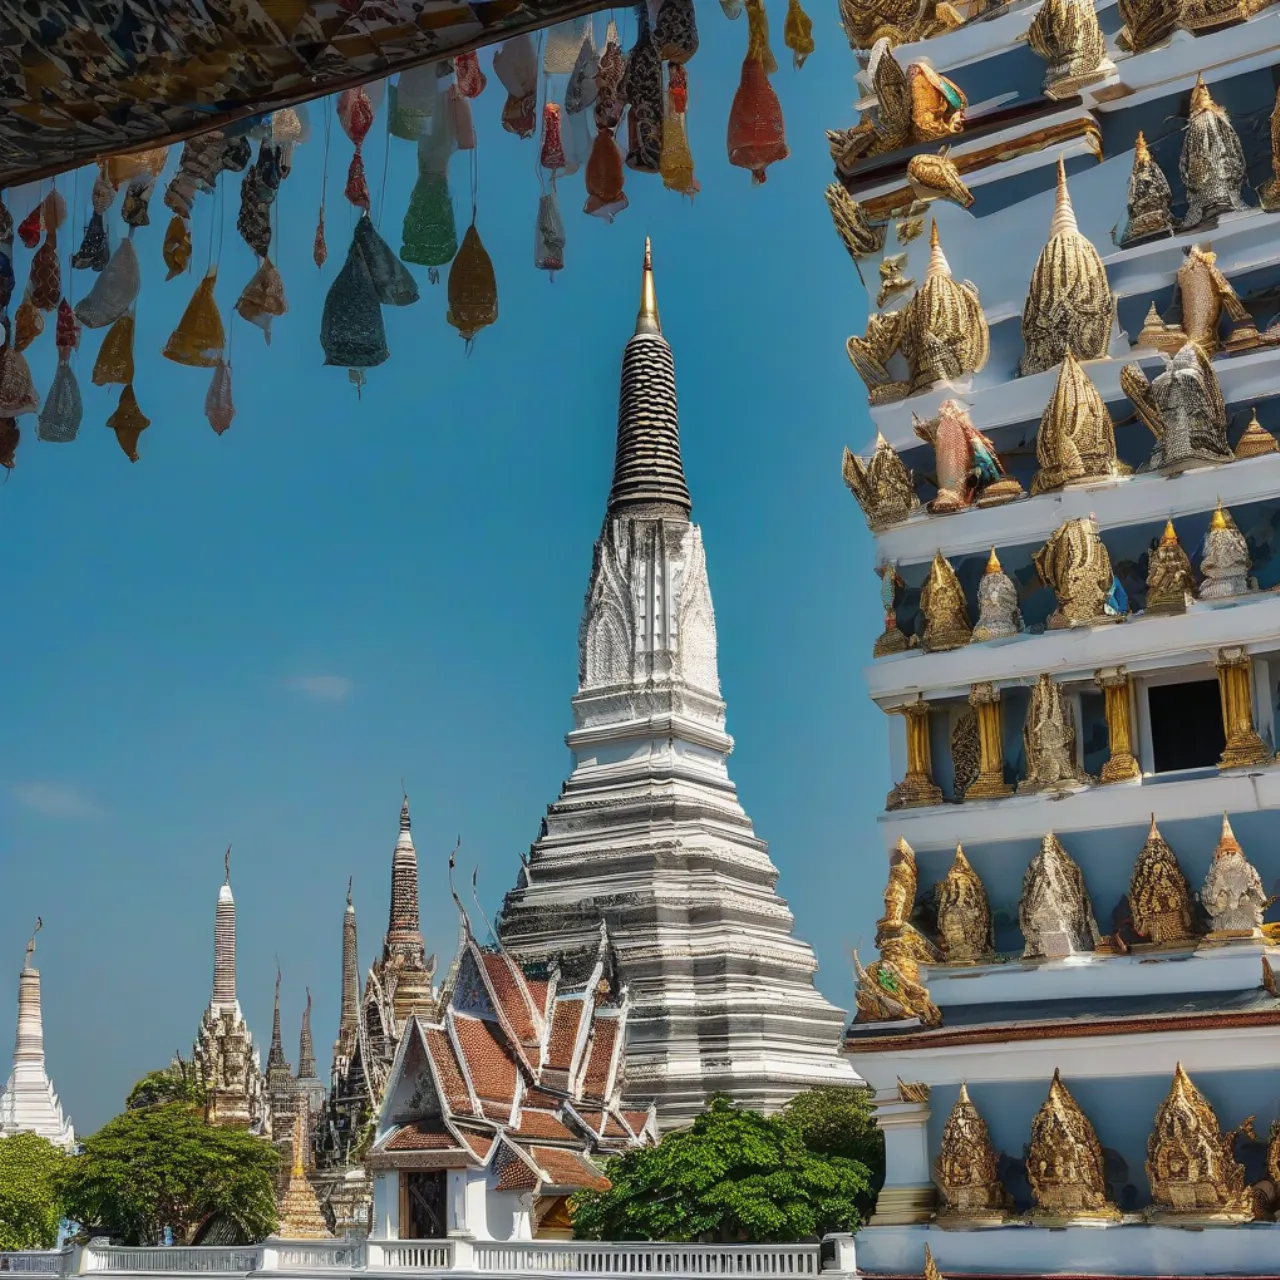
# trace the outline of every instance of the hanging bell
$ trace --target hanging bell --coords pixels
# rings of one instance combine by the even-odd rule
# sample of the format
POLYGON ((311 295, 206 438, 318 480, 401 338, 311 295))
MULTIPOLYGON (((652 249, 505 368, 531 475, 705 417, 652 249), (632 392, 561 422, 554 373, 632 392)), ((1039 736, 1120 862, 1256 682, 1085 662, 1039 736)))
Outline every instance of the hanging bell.
POLYGON ((452 260, 458 249, 454 210, 446 173, 421 172, 412 192, 403 225, 403 242, 399 257, 405 262, 426 266, 434 271, 452 260))
POLYGON ((135 370, 134 357, 135 317, 131 310, 114 322, 101 343, 91 376, 94 385, 128 385, 133 382, 135 370))
POLYGON ((115 432, 121 448, 131 462, 137 462, 139 458, 137 447, 141 432, 151 425, 151 421, 140 410, 132 384, 124 386, 117 408, 107 420, 106 425, 115 432))
POLYGON ((381 306, 365 257, 354 237, 346 260, 325 297, 320 336, 326 365, 351 368, 374 367, 386 361, 389 355, 381 306))
POLYGON ((125 238, 118 246, 104 269, 98 276, 89 292, 75 307, 75 315, 87 328, 98 328, 114 322, 132 306, 141 288, 140 269, 132 238, 125 238))
POLYGON ((402 306, 417 302, 420 296, 417 283, 375 228, 367 212, 359 219, 353 234, 353 250, 363 257, 376 296, 382 305, 402 306))
POLYGON ((245 287, 235 305, 236 312, 244 319, 262 330, 268 346, 271 340, 271 323, 274 318, 284 314, 288 310, 282 277, 274 263, 264 257, 258 269, 245 287))
POLYGON ((446 319, 469 344, 483 328, 495 323, 498 316, 498 301, 496 279, 492 263, 473 222, 466 232, 450 269, 448 284, 448 308, 446 319))
POLYGON ((220 435, 230 427, 235 416, 235 408, 232 397, 231 367, 229 363, 220 360, 215 367, 205 401, 205 415, 215 433, 220 435))
POLYGON ((177 363, 192 367, 214 367, 221 357, 226 342, 224 328, 214 295, 217 268, 211 266, 207 274, 199 283, 184 313, 165 345, 163 356, 177 363))
POLYGON ((83 415, 83 407, 80 389, 73 369, 67 357, 60 357, 49 392, 38 418, 37 437, 41 440, 53 443, 65 443, 76 439, 83 415))

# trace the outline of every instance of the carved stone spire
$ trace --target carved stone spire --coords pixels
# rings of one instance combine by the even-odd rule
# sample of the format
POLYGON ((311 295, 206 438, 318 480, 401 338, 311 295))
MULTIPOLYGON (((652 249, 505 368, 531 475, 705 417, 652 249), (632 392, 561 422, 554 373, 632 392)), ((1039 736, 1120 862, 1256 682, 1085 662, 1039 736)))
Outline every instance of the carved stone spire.
POLYGON ((306 993, 306 1002, 302 1019, 300 1038, 300 1047, 298 1077, 303 1078, 315 1077, 316 1065, 311 1023, 312 998, 308 987, 306 993))
POLYGON ((945 878, 936 887, 937 919, 940 945, 945 961, 950 964, 980 963, 994 958, 993 925, 989 903, 984 886, 968 860, 961 846, 957 845, 952 865, 945 878))
POLYGON ((288 1065, 283 1051, 281 1025, 280 1006, 280 995, 281 973, 278 966, 275 985, 272 1034, 267 1061, 267 1069, 268 1073, 281 1068, 288 1069, 288 1065))
POLYGON ((1040 849, 1025 871, 1019 908, 1019 923, 1025 939, 1023 958, 1058 958, 1095 950, 1099 941, 1099 933, 1082 871, 1052 832, 1042 838, 1040 849))
POLYGON ((1190 941, 1194 937, 1192 904, 1189 887, 1172 849, 1159 833, 1153 813, 1149 834, 1139 854, 1132 875, 1128 894, 1134 930, 1155 945, 1177 944, 1190 941))
POLYGON ((412 837, 408 795, 403 800, 399 823, 399 832, 393 854, 391 893, 388 930, 384 939, 380 976, 386 996, 394 1008, 398 1028, 411 1012, 427 1012, 430 1005, 434 964, 428 964, 423 936, 420 930, 418 884, 418 861, 412 837))
POLYGON ((1033 495, 1062 488, 1067 484, 1123 474, 1129 470, 1117 462, 1114 425, 1102 397, 1073 353, 1068 349, 1062 360, 1053 394, 1042 416, 1036 438, 1036 452, 1039 469, 1032 481, 1031 491, 1033 495))
POLYGON ((231 849, 229 845, 224 857, 225 879, 219 891, 215 915, 214 970, 211 1006, 216 1010, 236 1006, 236 910, 229 879, 229 858, 231 849))
POLYGON ((939 549, 935 555, 920 597, 920 610, 926 622, 921 644, 928 653, 957 649, 971 643, 972 631, 965 594, 954 569, 939 549))
POLYGON ((1174 228, 1171 210, 1172 194, 1168 181, 1158 163, 1152 156, 1143 134, 1140 130, 1135 141, 1133 164, 1129 182, 1127 201, 1127 221, 1120 239, 1121 248, 1154 235, 1170 234, 1174 228))
POLYGON ((1081 1220, 1119 1221, 1120 1213, 1107 1197, 1103 1154, 1093 1126, 1061 1080, 1060 1072, 1055 1068, 1047 1099, 1033 1120, 1027 1160, 1027 1173, 1036 1205, 1034 1219, 1044 1225, 1058 1226, 1081 1220))
POLYGON ((1257 936, 1269 901, 1258 872, 1248 859, 1232 830, 1228 817, 1224 812, 1220 838, 1200 893, 1201 901, 1208 915, 1211 933, 1228 936, 1257 936))
POLYGON ((1191 93, 1189 118, 1180 159, 1180 172, 1187 196, 1187 210, 1180 229, 1190 230, 1223 213, 1247 209, 1240 192, 1248 175, 1240 139, 1224 109, 1214 101, 1201 75, 1191 93))
POLYGON ((650 245, 646 239, 640 304, 634 334, 624 350, 618 413, 617 444, 613 481, 607 508, 609 517, 624 512, 688 520, 691 513, 691 502, 681 458, 673 353, 662 334, 656 299, 650 245))
POLYGON ((360 998, 356 915, 351 892, 352 886, 349 880, 342 930, 341 996, 339 1028, 333 1051, 335 1059, 349 1059, 354 1049, 356 1040, 360 998))
POLYGON ((276 1236, 285 1240, 326 1239, 332 1236, 319 1205, 315 1192, 306 1175, 306 1154, 308 1138, 308 1119, 305 1110, 299 1109, 294 1119, 292 1143, 292 1164, 288 1184, 279 1204, 279 1223, 276 1236))

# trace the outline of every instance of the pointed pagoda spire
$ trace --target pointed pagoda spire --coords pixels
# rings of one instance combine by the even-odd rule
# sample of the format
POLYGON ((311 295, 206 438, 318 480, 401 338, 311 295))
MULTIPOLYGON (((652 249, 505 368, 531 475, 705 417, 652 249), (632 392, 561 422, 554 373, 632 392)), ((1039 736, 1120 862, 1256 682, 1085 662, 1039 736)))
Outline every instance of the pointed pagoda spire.
POLYGON ((27 945, 19 987, 19 1010, 14 1059, 15 1063, 31 1063, 38 1064, 40 1071, 44 1071, 44 1054, 39 972, 32 963, 36 945, 36 937, 43 924, 42 917, 37 917, 36 925, 27 945))
POLYGON ((299 1109, 295 1115, 292 1145, 292 1161, 289 1181, 278 1206, 278 1238, 288 1240, 323 1239, 332 1236, 319 1205, 315 1192, 306 1175, 308 1127, 305 1109, 299 1109))
POLYGON ((352 882, 349 878, 342 930, 341 995, 339 1031, 334 1047, 334 1057, 350 1058, 355 1046, 359 1003, 359 985, 357 928, 356 915, 352 898, 352 882))
POLYGON ((282 1041, 280 1007, 280 995, 281 973, 279 966, 277 966, 275 985, 272 1037, 267 1060, 267 1072, 287 1066, 283 1050, 282 1041))
POLYGON ((924 278, 928 280, 943 276, 950 277, 951 270, 941 246, 936 219, 931 223, 930 248, 930 254, 924 278))
POLYGON ((231 849, 229 845, 224 856, 225 879, 219 891, 215 915, 214 970, 211 1005, 214 1009, 236 1005, 236 910, 229 879, 229 860, 231 849))
POLYGON ((1070 232, 1078 232, 1078 226, 1068 188, 1063 157, 1059 155, 1057 167, 1057 184, 1054 213, 1050 225, 1050 237, 1070 232))
POLYGON ((646 240, 640 304, 635 331, 624 350, 621 380, 614 475, 607 510, 608 517, 627 514, 688 520, 692 506, 681 460, 678 413, 673 355, 662 333, 656 299, 650 242, 646 240))
POLYGON ((389 945, 399 942, 422 944, 419 919, 418 866, 416 852, 412 837, 409 803, 406 793, 403 800, 399 823, 399 833, 393 853, 392 886, 387 941, 389 945))
POLYGON ((306 1002, 301 1023, 299 1062, 298 1077, 304 1079, 314 1078, 316 1074, 316 1065, 311 1023, 312 998, 308 987, 306 991, 306 1002))

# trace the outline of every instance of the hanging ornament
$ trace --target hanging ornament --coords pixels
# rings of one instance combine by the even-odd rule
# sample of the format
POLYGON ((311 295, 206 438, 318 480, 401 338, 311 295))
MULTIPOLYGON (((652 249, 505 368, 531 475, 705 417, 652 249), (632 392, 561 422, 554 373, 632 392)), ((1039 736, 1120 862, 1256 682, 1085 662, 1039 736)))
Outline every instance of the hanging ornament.
POLYGON ((327 293, 323 310, 320 337, 326 365, 358 369, 374 367, 386 361, 389 356, 381 307, 368 265, 354 235, 346 260, 327 293))
POLYGON ((38 411, 40 401, 26 359, 9 341, 8 327, 5 323, 5 343, 0 349, 0 417, 13 418, 38 411))
POLYGON ((70 442, 76 438, 83 416, 83 405, 79 385, 67 355, 60 353, 51 387, 38 417, 37 438, 47 442, 58 443, 70 442))
POLYGON ((137 450, 140 433, 151 425, 151 421, 142 412, 138 404, 132 384, 124 386, 117 408, 107 420, 106 425, 115 431, 119 445, 131 462, 136 462, 140 459, 137 450))
POLYGON ((16 284, 12 261, 12 242, 4 243, 0 241, 0 312, 7 308, 16 284))
POLYGON ((693 197, 701 189, 694 175, 694 162, 688 140, 685 115, 680 103, 687 103, 687 84, 684 66, 672 63, 669 67, 669 81, 667 99, 667 111, 664 122, 660 169, 665 188, 693 197))
POLYGON ((133 382, 135 370, 134 359, 135 318, 133 312, 129 311, 114 322, 101 343, 90 378, 94 385, 127 385, 133 382))
POLYGON ((358 149, 353 156, 348 172, 344 193, 351 204, 368 212, 371 206, 371 198, 361 153, 358 149))
POLYGON ((149 204, 156 182, 155 176, 149 173, 144 173, 131 180, 126 192, 122 209, 123 222, 132 227, 149 226, 149 204))
POLYGON ((698 34, 693 0, 660 0, 654 27, 654 39, 662 60, 677 64, 687 63, 698 50, 698 34))
POLYGON ((0 418, 0 466, 12 470, 16 465, 16 451, 20 442, 21 432, 15 420, 11 418, 0 418))
POLYGON ((291 147, 305 141, 308 135, 307 127, 297 108, 287 107, 272 112, 270 137, 274 144, 285 147, 291 147))
POLYGON ((726 17, 732 20, 736 20, 741 16, 743 9, 743 0, 720 0, 721 7, 726 17))
POLYGON ((185 311, 165 345, 163 356, 177 363, 193 367, 213 367, 221 357, 226 341, 224 328, 214 295, 216 279, 216 267, 211 265, 206 275, 199 283, 185 311))
POLYGON ((789 155, 781 106, 767 76, 778 68, 769 47, 767 17, 761 0, 746 0, 749 34, 748 49, 742 65, 740 82, 730 110, 727 134, 728 157, 731 164, 751 170, 754 183, 765 182, 767 165, 786 159, 789 155))
POLYGON ((799 0, 789 0, 787 13, 784 25, 784 45, 793 52, 793 67, 798 70, 802 67, 806 59, 814 52, 815 44, 812 34, 812 21, 803 8, 799 0))
POLYGON ((452 130, 458 150, 473 150, 476 146, 476 137, 470 100, 460 92, 456 83, 448 89, 446 96, 447 108, 450 113, 452 130))
POLYGON ((403 241, 399 256, 403 261, 429 267, 431 283, 438 283, 440 267, 450 262, 458 251, 458 245, 453 205, 446 173, 420 173, 410 198, 403 225, 403 241))
POLYGON ((343 92, 338 98, 337 112, 342 128, 353 144, 354 150, 344 190, 349 202, 368 211, 370 205, 370 195, 366 178, 362 153, 362 144, 370 129, 374 116, 373 106, 364 87, 359 86, 343 92))
POLYGON ((251 146, 247 135, 229 139, 221 131, 215 130, 187 140, 184 144, 177 172, 166 188, 164 203, 171 211, 185 218, 190 218, 195 195, 199 192, 212 193, 218 175, 223 171, 242 172, 252 159, 251 146))
POLYGON ((535 228, 534 267, 553 273, 564 268, 564 253, 566 238, 563 222, 559 211, 557 197, 553 186, 552 190, 540 197, 535 228))
POLYGON ((588 16, 582 16, 555 25, 548 30, 544 45, 543 72, 547 75, 569 74, 573 69, 578 52, 588 28, 590 20, 588 16))
POLYGON ((21 353, 44 331, 44 320, 40 310, 33 304, 29 287, 15 313, 13 341, 14 348, 21 353))
POLYGON ((437 64, 403 70, 398 79, 398 83, 389 88, 388 130, 393 137, 416 142, 436 107, 438 75, 437 64))
POLYGON ((137 298, 141 285, 140 270, 132 239, 126 237, 118 246, 104 269, 98 276, 89 293, 75 305, 75 315, 87 328, 99 328, 111 323, 125 313, 137 298))
POLYGON ((567 83, 564 100, 562 140, 565 157, 564 173, 571 174, 588 161, 591 145, 591 135, 587 111, 596 101, 598 90, 596 79, 600 61, 595 45, 593 27, 589 24, 567 83))
POLYGON ((493 65, 495 73, 509 93, 502 112, 502 124, 504 129, 523 139, 532 135, 536 126, 537 88, 537 60, 535 44, 526 32, 505 41, 494 56, 493 65))
POLYGON ((241 200, 236 229, 258 257, 265 257, 270 247, 271 235, 270 209, 275 200, 281 179, 281 147, 264 141, 260 144, 257 161, 247 168, 241 186, 241 200))
POLYGON ((167 228, 163 248, 163 260, 167 269, 166 279, 171 280, 186 270, 192 255, 192 245, 189 227, 186 220, 175 214, 171 219, 167 228))
POLYGON ((44 199, 42 207, 42 217, 44 230, 56 232, 64 225, 67 215, 67 203, 55 185, 44 199))
POLYGON ((553 102, 545 102, 543 111, 542 132, 542 143, 540 161, 542 167, 553 172, 566 168, 566 161, 561 136, 561 121, 560 106, 553 102))
POLYGON ((15 230, 13 216, 1 197, 0 199, 0 245, 13 243, 15 230))
POLYGON ((317 227, 313 241, 313 260, 317 268, 322 268, 327 260, 327 245, 325 235, 324 207, 322 204, 319 211, 317 227))
POLYGON ((629 205, 624 190, 625 173, 622 153, 611 130, 603 129, 596 134, 586 168, 585 181, 587 196, 583 212, 604 218, 608 222, 629 205))
POLYGON ((382 305, 402 306, 417 302, 420 296, 417 283, 375 228, 370 216, 366 214, 359 219, 353 234, 353 246, 363 257, 377 298, 382 305))
POLYGON ((662 63, 647 19, 647 6, 643 4, 637 8, 639 23, 636 43, 628 55, 624 88, 627 103, 628 145, 626 164, 635 171, 655 173, 659 171, 662 142, 663 100, 662 63))
POLYGON ((487 85, 487 79, 479 65, 477 54, 474 51, 457 55, 454 61, 456 84, 463 96, 469 99, 477 98, 487 85))
POLYGON ((135 152, 119 154, 107 157, 100 163, 109 181, 117 188, 124 183, 142 176, 148 176, 154 179, 163 171, 167 159, 168 147, 162 146, 135 152))
POLYGON ((61 266, 57 248, 56 230, 50 227, 43 242, 32 258, 29 277, 29 296, 36 307, 43 311, 52 311, 56 309, 62 293, 61 266))
POLYGON ((273 319, 284 314, 288 310, 282 278, 276 266, 267 258, 263 258, 256 272, 245 287, 235 305, 236 312, 244 319, 262 330, 267 344, 271 342, 271 323, 273 319))
POLYGON ((621 49, 616 23, 610 18, 606 33, 606 47, 599 60, 596 76, 596 95, 594 105, 595 122, 598 130, 614 131, 620 123, 625 106, 624 85, 626 77, 626 58, 621 49))
POLYGON ((103 215, 95 209, 86 224, 80 248, 71 258, 71 266, 75 269, 89 269, 100 273, 107 265, 110 255, 109 245, 103 215))
POLYGON ((111 207, 115 200, 117 193, 117 188, 111 181, 107 175, 104 161, 99 161, 99 171, 92 186, 91 195, 91 201, 93 212, 98 215, 104 215, 111 207))
POLYGON ((18 226, 18 235, 25 247, 34 250, 40 239, 42 227, 42 204, 38 203, 18 226))
POLYGON ((214 369, 210 385, 205 398, 205 415, 215 433, 220 435, 230 427, 235 416, 235 408, 232 396, 231 367, 227 361, 219 360, 214 369))
POLYGON ((465 235, 449 272, 447 322, 456 328, 469 345, 482 329, 495 323, 498 317, 498 300, 496 278, 490 257, 483 245, 473 220, 465 235))
POLYGON ((55 346, 60 356, 67 356, 79 346, 81 334, 81 327, 67 299, 63 298, 59 301, 55 329, 55 346))

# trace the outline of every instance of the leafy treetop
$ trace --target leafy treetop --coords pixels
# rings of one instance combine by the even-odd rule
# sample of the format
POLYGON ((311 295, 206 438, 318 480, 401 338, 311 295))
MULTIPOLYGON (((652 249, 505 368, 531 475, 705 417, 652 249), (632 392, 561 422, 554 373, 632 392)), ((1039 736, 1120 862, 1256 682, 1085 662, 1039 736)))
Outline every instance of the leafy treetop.
POLYGON ((34 1133, 24 1132, 0 1139, 0 1251, 55 1248, 62 1214, 59 1181, 68 1158, 62 1149, 34 1133))

